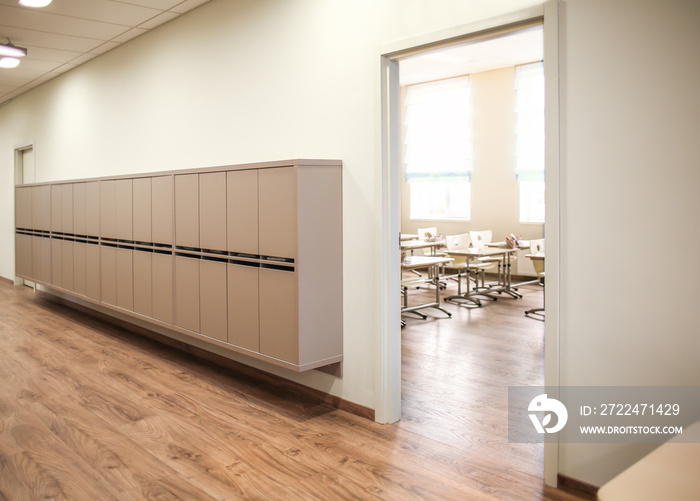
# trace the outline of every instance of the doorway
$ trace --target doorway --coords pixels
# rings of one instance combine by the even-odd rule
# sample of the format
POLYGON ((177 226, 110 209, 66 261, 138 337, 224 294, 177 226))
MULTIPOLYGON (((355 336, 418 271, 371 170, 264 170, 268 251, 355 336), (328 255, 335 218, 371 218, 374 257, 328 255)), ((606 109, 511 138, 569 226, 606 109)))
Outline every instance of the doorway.
MULTIPOLYGON (((545 78, 547 82, 546 105, 546 128, 547 144, 545 153, 547 193, 546 203, 548 208, 545 230, 548 240, 547 287, 544 357, 545 384, 555 386, 558 381, 558 272, 559 205, 558 196, 558 34, 557 2, 548 2, 542 6, 458 28, 392 44, 382 49, 382 127, 383 133, 382 164, 382 202, 383 210, 382 252, 384 265, 381 280, 383 295, 381 353, 378 387, 377 419, 384 422, 398 421, 401 416, 401 356, 400 299, 396 293, 400 288, 400 259, 399 242, 401 210, 400 119, 399 61, 412 55, 496 36, 538 24, 544 24, 545 78)), ((545 483, 556 486, 558 445, 545 446, 544 459, 545 483)))
MULTIPOLYGON (((34 146, 31 144, 15 149, 15 185, 30 184, 36 181, 34 150, 34 146)), ((35 283, 15 276, 14 285, 24 285, 31 288, 35 288, 35 283)))

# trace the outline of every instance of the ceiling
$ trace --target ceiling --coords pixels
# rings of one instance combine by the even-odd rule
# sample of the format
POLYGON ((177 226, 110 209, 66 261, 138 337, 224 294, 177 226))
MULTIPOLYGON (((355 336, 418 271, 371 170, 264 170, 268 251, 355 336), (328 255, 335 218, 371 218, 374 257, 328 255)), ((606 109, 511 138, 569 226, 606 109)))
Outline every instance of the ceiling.
POLYGON ((543 60, 543 32, 541 25, 484 40, 471 42, 430 51, 411 56, 400 61, 400 86, 408 85, 497 69, 543 60))
POLYGON ((6 43, 8 38, 16 45, 28 49, 28 54, 22 58, 19 66, 12 69, 0 69, 0 105, 12 98, 155 28, 207 2, 209 0, 55 0, 47 7, 37 9, 21 7, 16 0, 0 0, 0 43, 6 43))

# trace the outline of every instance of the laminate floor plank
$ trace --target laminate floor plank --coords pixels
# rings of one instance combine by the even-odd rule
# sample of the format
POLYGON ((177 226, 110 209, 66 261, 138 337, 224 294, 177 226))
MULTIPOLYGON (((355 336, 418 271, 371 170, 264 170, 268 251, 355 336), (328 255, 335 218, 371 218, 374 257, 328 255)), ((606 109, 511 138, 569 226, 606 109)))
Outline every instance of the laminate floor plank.
MULTIPOLYGON (((583 498, 542 485, 542 445, 507 443, 507 386, 542 384, 543 323, 524 317, 523 311, 541 302, 541 289, 532 287, 522 300, 498 299, 475 311, 448 305, 453 319, 409 320, 402 334, 403 419, 395 425, 381 425, 345 412, 283 386, 236 372, 91 317, 28 289, 0 283, 0 499, 241 500, 327 501, 331 500, 465 500, 540 499, 570 501, 583 498)), ((431 298, 435 290, 411 291, 412 299, 431 298)))

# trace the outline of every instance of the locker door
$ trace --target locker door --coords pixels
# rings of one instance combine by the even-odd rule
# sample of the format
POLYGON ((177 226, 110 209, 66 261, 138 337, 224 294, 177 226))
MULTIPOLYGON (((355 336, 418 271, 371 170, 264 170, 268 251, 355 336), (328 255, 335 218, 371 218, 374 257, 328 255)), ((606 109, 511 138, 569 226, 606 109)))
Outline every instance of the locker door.
POLYGON ((85 266, 86 288, 86 293, 87 297, 100 301, 101 297, 101 248, 99 245, 88 243, 85 247, 85 266))
POLYGON ((258 170, 227 171, 227 251, 257 255, 259 250, 258 239, 258 170))
POLYGON ((77 294, 86 295, 87 291, 86 284, 86 243, 82 242, 75 242, 73 246, 73 274, 74 280, 73 289, 77 294))
POLYGON ((100 182, 97 181, 85 183, 86 201, 85 209, 86 221, 86 235, 96 237, 100 235, 100 210, 101 206, 100 199, 100 182))
POLYGON ((231 264, 227 264, 228 294, 228 343, 257 352, 260 352, 259 325, 259 304, 258 297, 259 267, 231 264))
POLYGON ((72 241, 65 240, 61 242, 62 244, 62 287, 69 291, 74 291, 74 242, 72 241))
POLYGON ((99 190, 100 222, 99 231, 102 238, 117 239, 116 190, 116 181, 112 180, 107 181, 100 181, 99 185, 100 191, 99 190))
POLYGON ((175 218, 176 232, 175 237, 177 246, 193 248, 200 248, 199 239, 199 199, 198 174, 191 174, 187 175, 179 175, 175 176, 175 218))
POLYGON ((260 336, 260 353, 293 363, 299 363, 298 318, 298 292, 296 272, 282 271, 273 269, 261 268, 259 278, 260 336))
POLYGON ((174 318, 173 259, 172 255, 153 253, 152 258, 152 296, 153 318, 169 324, 174 324, 174 318))
POLYGON ((172 245, 173 241, 173 176, 161 176, 152 178, 152 242, 159 244, 165 244, 172 245))
POLYGON ((75 183, 73 186, 73 233, 83 236, 87 235, 86 226, 86 183, 75 183))
POLYGON ((129 241, 133 240, 133 185, 131 179, 121 179, 116 181, 115 193, 116 195, 116 238, 129 241))
POLYGON ((15 191, 15 220, 16 228, 33 229, 32 224, 32 187, 18 187, 15 191))
POLYGON ((134 310, 135 312, 149 317, 153 316, 152 297, 152 252, 134 251, 133 256, 133 270, 134 310))
POLYGON ((60 186, 61 190, 61 218, 62 232, 71 234, 74 233, 73 196, 73 184, 65 184, 60 186))
POLYGON ((117 305, 117 279, 116 254, 117 248, 106 246, 99 246, 100 256, 99 262, 100 264, 100 279, 101 301, 111 305, 117 305))
POLYGON ((294 167, 260 169, 258 174, 259 184, 259 247, 261 255, 289 258, 297 258, 297 189, 296 172, 294 167))
POLYGON ((42 243, 43 237, 33 236, 31 237, 32 253, 32 273, 31 278, 38 281, 42 281, 42 266, 43 262, 42 257, 42 243))
POLYGON ((62 247, 63 241, 56 239, 46 239, 50 242, 51 264, 51 279, 50 283, 58 287, 64 287, 63 282, 63 270, 62 247))
POLYGON ((50 231, 51 227, 51 185, 46 185, 44 186, 36 186, 32 187, 32 225, 33 229, 38 230, 50 231))
POLYGON ((36 279, 47 284, 51 283, 52 248, 52 242, 50 238, 44 237, 40 238, 41 254, 41 276, 36 279))
POLYGON ((63 189, 62 185, 50 185, 51 197, 51 232, 63 232, 62 225, 62 199, 63 189))
POLYGON ((227 341, 227 290, 226 263, 211 261, 202 259, 200 263, 200 312, 201 334, 223 341, 227 341))
POLYGON ((221 251, 226 249, 226 231, 227 227, 226 216, 227 209, 226 172, 199 174, 199 210, 200 248, 208 250, 216 250, 221 251))
POLYGON ((199 282, 200 276, 200 260, 186 257, 176 256, 175 271, 175 325, 194 332, 200 332, 200 286, 199 282))
POLYGON ((117 248, 116 251, 116 305, 129 311, 133 311, 134 303, 133 274, 133 257, 134 251, 130 249, 117 248))
POLYGON ((15 235, 16 257, 16 275, 29 278, 32 277, 32 237, 28 235, 21 235, 15 235))
POLYGON ((151 178, 139 178, 133 180, 133 240, 137 242, 143 242, 148 243, 152 242, 152 231, 151 227, 152 217, 152 187, 151 178))

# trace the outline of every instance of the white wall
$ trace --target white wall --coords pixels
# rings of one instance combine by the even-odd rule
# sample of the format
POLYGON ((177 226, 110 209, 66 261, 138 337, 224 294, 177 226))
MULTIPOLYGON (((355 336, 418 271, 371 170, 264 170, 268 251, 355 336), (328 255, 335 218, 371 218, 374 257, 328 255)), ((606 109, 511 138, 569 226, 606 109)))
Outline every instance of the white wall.
MULTIPOLYGON (((344 160, 344 298, 345 372, 342 380, 323 374, 283 375, 370 407, 375 407, 375 338, 380 335, 379 264, 374 262, 381 217, 379 177, 379 53, 382 44, 473 22, 538 4, 540 0, 381 0, 288 0, 216 0, 25 94, 0 109, 0 276, 13 278, 13 148, 35 143, 36 181, 43 181, 300 157, 338 158, 344 160)), ((700 190, 698 100, 699 5, 697 1, 603 0, 565 0, 562 15, 562 115, 561 369, 563 384, 700 384, 699 308, 695 307, 700 190), (669 286, 660 287, 664 261, 685 262, 684 276, 668 276, 669 286), (665 231, 673 243, 654 253, 650 244, 657 229, 665 231), (593 253, 595 243, 604 241, 602 254, 593 253)), ((562 444, 560 472, 598 485, 635 458, 636 448, 580 447, 562 444)))
MULTIPOLYGON (((560 364, 562 385, 700 385, 700 309, 697 305, 697 285, 700 280, 700 138, 700 28, 700 2, 639 0, 566 0, 561 13, 561 154, 561 299, 560 364), (682 262, 680 274, 669 270, 682 262)), ((599 486, 647 451, 649 446, 561 444, 560 449, 560 472, 599 486)))

